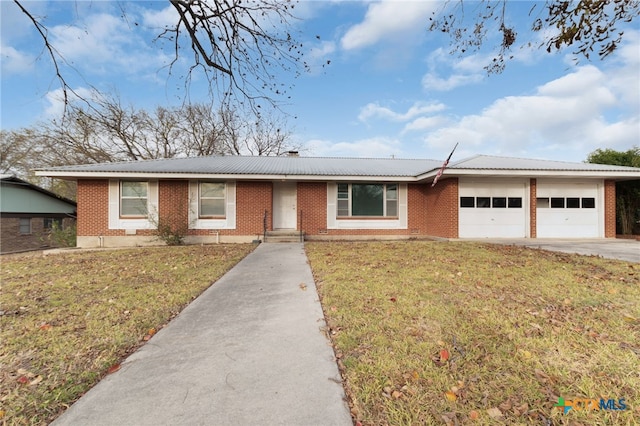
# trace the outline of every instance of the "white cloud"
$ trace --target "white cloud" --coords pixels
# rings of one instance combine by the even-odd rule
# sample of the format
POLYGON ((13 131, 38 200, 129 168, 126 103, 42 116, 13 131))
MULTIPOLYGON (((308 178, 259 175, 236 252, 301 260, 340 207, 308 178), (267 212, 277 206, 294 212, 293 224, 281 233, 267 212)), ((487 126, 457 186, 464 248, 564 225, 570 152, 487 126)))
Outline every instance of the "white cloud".
POLYGON ((593 65, 578 67, 574 72, 540 86, 533 95, 505 97, 494 102, 479 114, 464 117, 454 125, 439 129, 426 138, 427 145, 433 148, 441 148, 457 141, 467 148, 473 146, 478 151, 496 154, 539 156, 550 158, 559 156, 566 160, 583 161, 588 153, 599 147, 615 147, 627 149, 640 139, 640 119, 636 116, 626 117, 609 123, 605 117, 606 111, 619 105, 620 97, 615 95, 616 79, 610 74, 605 74, 593 65))
POLYGON ((152 51, 145 41, 124 21, 118 17, 108 14, 101 13, 88 16, 82 26, 70 25, 58 25, 50 28, 51 39, 53 44, 67 62, 78 68, 95 73, 106 73, 116 71, 132 74, 151 67, 160 67, 165 61, 164 55, 152 51))
POLYGON ((364 139, 349 142, 335 142, 319 139, 310 140, 305 142, 304 146, 307 151, 309 156, 336 157, 376 158, 382 158, 394 156, 401 157, 402 155, 400 141, 394 138, 380 137, 364 139))
POLYGON ((483 76, 479 74, 471 74, 467 75, 457 74, 451 74, 447 79, 439 77, 433 73, 429 72, 422 77, 422 87, 427 90, 449 91, 458 87, 479 82, 483 80, 483 76))
POLYGON ((304 55, 304 60, 307 64, 312 72, 317 72, 323 68, 326 65, 328 60, 330 60, 330 55, 336 51, 336 46, 335 42, 329 41, 323 41, 310 48, 309 51, 304 55))
POLYGON ((341 47, 346 50, 358 49, 372 45, 389 38, 410 40, 407 36, 411 34, 417 34, 424 31, 426 19, 438 6, 437 2, 384 0, 380 2, 370 3, 363 22, 352 26, 341 39, 341 47))
POLYGON ((399 122, 403 122, 423 115, 441 111, 447 107, 444 104, 436 102, 427 103, 425 102, 416 102, 404 113, 395 112, 389 108, 381 106, 377 103, 369 103, 362 108, 358 117, 359 120, 364 122, 371 118, 383 118, 392 121, 399 122))
POLYGON ((178 21, 179 16, 176 10, 173 6, 170 5, 161 10, 146 10, 142 12, 143 21, 143 25, 153 28, 162 29, 169 27, 175 26, 178 21))
MULTIPOLYGON (((44 114, 44 118, 51 120, 56 119, 60 119, 63 115, 65 109, 64 94, 61 88, 49 92, 44 96, 48 105, 45 107, 44 114)), ((68 101, 73 102, 80 99, 91 100, 95 100, 96 92, 90 89, 83 87, 79 87, 72 90, 67 90, 68 101)))
POLYGON ((12 75, 24 73, 32 71, 34 68, 34 64, 35 58, 27 53, 21 52, 12 47, 1 44, 0 47, 0 56, 1 60, 0 62, 2 75, 12 75))
POLYGON ((446 125, 450 120, 444 116, 440 115, 428 117, 420 117, 412 121, 405 126, 402 131, 402 134, 405 134, 409 132, 423 131, 440 127, 446 125))

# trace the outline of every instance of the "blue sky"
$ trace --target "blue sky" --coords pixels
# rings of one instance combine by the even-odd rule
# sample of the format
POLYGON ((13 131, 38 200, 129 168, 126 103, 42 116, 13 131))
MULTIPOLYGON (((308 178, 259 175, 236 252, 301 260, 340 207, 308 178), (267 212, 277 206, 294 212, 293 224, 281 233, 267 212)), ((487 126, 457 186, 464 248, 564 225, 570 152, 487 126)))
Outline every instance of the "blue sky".
MULTIPOLYGON (((440 34, 426 31, 428 17, 441 4, 431 1, 400 1, 360 2, 303 0, 297 7, 294 28, 305 48, 305 57, 314 67, 296 79, 283 73, 282 80, 293 83, 292 98, 284 110, 292 116, 288 125, 294 141, 302 145, 306 156, 385 157, 445 159, 456 142, 460 143, 453 160, 481 154, 573 161, 584 161, 589 153, 598 148, 626 150, 640 143, 640 29, 637 21, 626 29, 624 44, 606 60, 576 61, 569 51, 549 55, 544 49, 516 46, 504 73, 488 75, 483 68, 492 56, 486 49, 463 57, 449 54, 449 40, 440 34)), ((75 69, 64 68, 71 85, 81 94, 91 86, 117 94, 124 104, 151 110, 157 105, 178 106, 184 94, 178 72, 169 77, 165 67, 172 55, 152 44, 161 24, 176 18, 168 2, 54 1, 27 1, 33 14, 45 17, 53 42, 75 69)), ((12 1, 1 0, 1 125, 6 131, 32 125, 60 114, 59 86, 40 38, 12 1)), ((532 2, 510 2, 506 18, 515 24, 521 40, 539 40, 524 27, 532 2)), ((192 101, 207 102, 206 91, 196 77, 189 93, 192 101)))

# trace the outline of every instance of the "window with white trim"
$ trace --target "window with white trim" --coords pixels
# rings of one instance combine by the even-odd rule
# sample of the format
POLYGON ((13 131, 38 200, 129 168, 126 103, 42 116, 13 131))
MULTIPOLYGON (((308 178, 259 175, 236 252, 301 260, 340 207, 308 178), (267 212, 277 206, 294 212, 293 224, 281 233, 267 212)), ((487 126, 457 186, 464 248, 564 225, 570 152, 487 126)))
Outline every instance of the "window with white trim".
POLYGON ((225 183, 217 182, 199 182, 199 218, 225 218, 226 194, 226 187, 225 183))
POLYGON ((337 217, 398 217, 398 184, 364 183, 338 183, 337 188, 337 217))
POLYGON ((129 217, 146 218, 148 215, 148 182, 144 181, 120 181, 120 217, 129 217))

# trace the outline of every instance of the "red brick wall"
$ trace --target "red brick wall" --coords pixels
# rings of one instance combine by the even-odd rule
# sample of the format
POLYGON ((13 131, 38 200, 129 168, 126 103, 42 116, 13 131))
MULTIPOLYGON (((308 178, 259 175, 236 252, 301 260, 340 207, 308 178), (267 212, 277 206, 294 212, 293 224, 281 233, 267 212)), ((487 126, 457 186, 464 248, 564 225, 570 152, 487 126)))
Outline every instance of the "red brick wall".
POLYGON ((159 223, 169 225, 172 230, 186 232, 188 225, 189 204, 188 193, 188 181, 184 180, 161 180, 159 183, 158 193, 159 197, 158 202, 158 217, 159 223))
POLYGON ((534 178, 530 178, 530 192, 529 196, 530 204, 530 212, 529 210, 530 218, 530 238, 537 238, 537 180, 534 178))
POLYGON ((425 194, 428 191, 429 185, 425 184, 408 184, 408 223, 409 233, 413 235, 424 235, 428 234, 427 229, 427 222, 428 212, 426 206, 425 194))
MULTIPOLYGON (((327 184, 323 182, 298 182, 298 213, 303 212, 302 227, 307 235, 429 235, 456 238, 458 229, 458 214, 457 205, 458 191, 457 179, 443 179, 433 189, 423 184, 408 184, 408 229, 348 230, 327 230, 327 184)), ((272 230, 272 207, 273 187, 271 182, 249 181, 238 181, 236 188, 236 230, 220 230, 220 235, 258 235, 262 233, 264 210, 268 211, 267 228, 272 230)), ((108 180, 78 180, 78 236, 125 236, 125 230, 108 230, 108 180)), ((175 227, 188 224, 188 182, 184 180, 160 180, 159 185, 159 215, 161 219, 170 219, 175 227)), ((187 235, 211 235, 211 230, 188 230, 187 235)), ((152 230, 138 230, 136 235, 152 235, 152 230)))
POLYGON ((252 181, 238 181, 236 189, 236 202, 237 216, 236 229, 222 232, 220 234, 237 235, 261 235, 263 232, 263 219, 265 210, 268 210, 267 227, 268 230, 272 229, 272 220, 271 216, 272 208, 272 200, 273 186, 271 182, 252 181))
POLYGON ((616 238, 616 190, 615 181, 611 180, 604 180, 604 226, 605 228, 604 233, 605 238, 616 238))
POLYGON ((325 234, 327 230, 327 183, 323 182, 298 182, 297 189, 298 229, 303 231, 309 235, 325 234), (302 225, 300 222, 300 213, 302 213, 302 225))
MULTIPOLYGON (((125 230, 108 230, 108 207, 109 189, 108 180, 79 180, 77 197, 78 203, 78 236, 125 236, 125 230)), ((250 206, 242 209, 237 209, 236 224, 236 230, 220 230, 220 235, 246 235, 261 234, 263 230, 263 215, 265 210, 272 211, 272 184, 268 182, 237 182, 236 193, 236 206, 250 206)), ((188 215, 189 211, 188 196, 188 180, 159 180, 159 198, 158 213, 161 220, 169 220, 173 227, 188 226, 188 215)), ((204 229, 188 230, 187 235, 210 235, 212 230, 204 229)), ((152 235, 154 230, 137 230, 136 235, 152 235)), ((268 227, 272 226, 269 218, 268 227)))
POLYGON ((426 233, 431 236, 435 236, 447 238, 458 238, 458 178, 450 178, 439 180, 435 187, 428 187, 425 192, 426 228, 426 233))
POLYGON ((77 236, 84 236, 115 235, 124 235, 124 231, 114 230, 108 230, 108 180, 78 180, 77 187, 77 236))

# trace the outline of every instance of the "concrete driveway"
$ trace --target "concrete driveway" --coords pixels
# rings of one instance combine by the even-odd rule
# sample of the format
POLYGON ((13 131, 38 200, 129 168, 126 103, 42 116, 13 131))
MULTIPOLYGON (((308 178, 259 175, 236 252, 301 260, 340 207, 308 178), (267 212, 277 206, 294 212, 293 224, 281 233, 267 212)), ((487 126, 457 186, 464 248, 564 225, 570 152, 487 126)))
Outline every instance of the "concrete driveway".
POLYGON ((517 245, 547 250, 585 255, 598 256, 605 258, 640 263, 640 241, 620 239, 523 239, 473 239, 473 241, 485 242, 494 244, 517 245))

